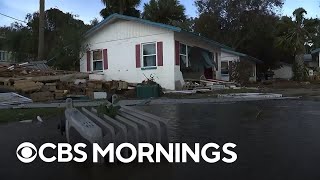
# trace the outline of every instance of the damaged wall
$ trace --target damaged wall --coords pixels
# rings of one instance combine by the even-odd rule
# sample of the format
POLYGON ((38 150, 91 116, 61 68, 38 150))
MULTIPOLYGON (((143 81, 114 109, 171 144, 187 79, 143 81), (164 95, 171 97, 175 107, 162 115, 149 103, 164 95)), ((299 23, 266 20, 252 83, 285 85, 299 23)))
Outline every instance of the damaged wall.
MULTIPOLYGON (((217 63, 218 61, 217 66, 218 69, 213 68, 216 72, 216 78, 219 79, 221 74, 220 75, 221 66, 220 68, 221 56, 221 52, 220 48, 218 48, 207 42, 189 34, 175 33, 174 36, 175 40, 180 42, 180 43, 188 45, 188 46, 201 48, 215 54, 217 53, 217 58, 218 56, 217 63)), ((187 79, 187 78, 200 79, 200 75, 204 75, 204 71, 203 64, 199 62, 198 64, 194 62, 195 68, 198 69, 196 72, 189 72, 186 76, 188 77, 184 77, 184 76, 180 69, 180 66, 175 66, 175 77, 176 87, 179 86, 183 87, 184 83, 184 78, 187 79)), ((196 52, 192 53, 190 58, 195 61, 199 59, 200 53, 195 51, 196 52)))

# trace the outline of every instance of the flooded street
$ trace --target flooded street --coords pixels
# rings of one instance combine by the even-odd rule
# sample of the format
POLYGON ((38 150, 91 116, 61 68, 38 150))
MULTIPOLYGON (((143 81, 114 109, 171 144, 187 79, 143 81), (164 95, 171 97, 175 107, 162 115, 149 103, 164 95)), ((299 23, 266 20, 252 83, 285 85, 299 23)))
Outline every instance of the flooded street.
POLYGON ((165 118, 169 119, 169 136, 171 142, 204 143, 213 142, 222 145, 229 142, 237 144, 235 151, 239 158, 234 164, 226 164, 221 162, 214 164, 203 163, 170 164, 164 163, 157 165, 144 164, 140 165, 135 164, 125 165, 110 165, 97 167, 77 164, 47 164, 37 161, 31 165, 25 165, 18 162, 15 152, 17 146, 22 142, 29 141, 37 145, 47 142, 57 143, 66 141, 56 128, 57 121, 47 121, 41 126, 30 124, 12 124, 0 126, 0 140, 1 152, 0 159, 5 160, 0 163, 1 179, 82 179, 163 179, 242 179, 254 180, 287 179, 320 179, 320 172, 318 168, 320 157, 320 102, 303 100, 292 100, 288 101, 269 101, 210 104, 166 105, 141 106, 137 108, 165 118))
POLYGON ((238 161, 231 165, 222 164, 212 165, 195 165, 191 163, 185 166, 184 173, 178 174, 187 177, 192 177, 196 178, 199 174, 204 177, 220 177, 220 179, 239 177, 250 179, 320 179, 320 173, 318 170, 318 165, 320 158, 320 102, 310 101, 299 101, 291 100, 289 101, 273 101, 247 102, 223 104, 209 104, 162 106, 143 107, 142 109, 148 112, 170 119, 170 137, 172 142, 190 142, 188 143, 201 142, 205 143, 212 142, 217 142, 219 145, 230 142, 237 144, 236 151, 238 155, 238 161))

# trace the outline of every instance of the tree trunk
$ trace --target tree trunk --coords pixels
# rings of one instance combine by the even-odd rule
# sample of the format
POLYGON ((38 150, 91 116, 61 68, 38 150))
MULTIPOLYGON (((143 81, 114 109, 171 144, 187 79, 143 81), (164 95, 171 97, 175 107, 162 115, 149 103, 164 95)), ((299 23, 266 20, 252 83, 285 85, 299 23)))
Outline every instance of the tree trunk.
POLYGON ((38 60, 40 61, 44 60, 44 24, 45 14, 44 16, 45 12, 45 0, 40 0, 40 5, 39 22, 39 36, 38 53, 38 60))
POLYGON ((304 56, 303 54, 299 54, 295 56, 295 63, 293 67, 294 79, 295 80, 299 81, 303 81, 306 80, 307 76, 304 63, 304 56))
POLYGON ((304 55, 302 54, 297 55, 295 57, 295 61, 297 65, 304 67, 304 55))
POLYGON ((119 12, 122 16, 124 13, 124 1, 122 0, 120 0, 120 12, 119 12))

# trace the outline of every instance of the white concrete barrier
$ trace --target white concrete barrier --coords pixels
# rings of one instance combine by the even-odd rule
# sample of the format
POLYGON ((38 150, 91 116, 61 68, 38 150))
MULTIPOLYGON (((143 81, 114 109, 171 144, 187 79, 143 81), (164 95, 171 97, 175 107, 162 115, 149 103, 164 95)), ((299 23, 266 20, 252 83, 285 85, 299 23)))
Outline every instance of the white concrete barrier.
MULTIPOLYGON (((76 134, 90 143, 98 143, 101 147, 105 148, 109 143, 113 143, 117 146, 123 143, 130 143, 137 147, 138 147, 138 143, 161 143, 164 147, 168 147, 168 130, 167 126, 168 120, 159 117, 130 107, 123 107, 118 111, 118 115, 113 119, 105 114, 98 114, 97 109, 93 108, 88 109, 86 108, 81 108, 81 111, 73 107, 72 100, 68 99, 67 102, 65 114, 66 118, 65 126, 67 139, 70 144, 72 141, 73 134, 76 134)), ((129 153, 128 150, 125 150, 123 155, 128 157, 129 153)), ((103 162, 104 158, 100 158, 99 162, 103 162)))

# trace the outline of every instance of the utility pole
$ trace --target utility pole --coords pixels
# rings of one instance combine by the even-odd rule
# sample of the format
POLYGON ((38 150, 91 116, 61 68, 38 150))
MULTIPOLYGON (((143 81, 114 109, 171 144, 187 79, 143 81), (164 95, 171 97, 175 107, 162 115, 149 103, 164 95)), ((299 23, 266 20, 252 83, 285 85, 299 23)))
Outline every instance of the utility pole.
POLYGON ((38 59, 39 61, 43 61, 44 59, 44 29, 45 13, 45 0, 40 0, 40 4, 39 17, 39 36, 38 53, 38 59))
POLYGON ((124 13, 124 1, 122 0, 119 1, 120 5, 120 10, 119 12, 122 16, 124 13))

